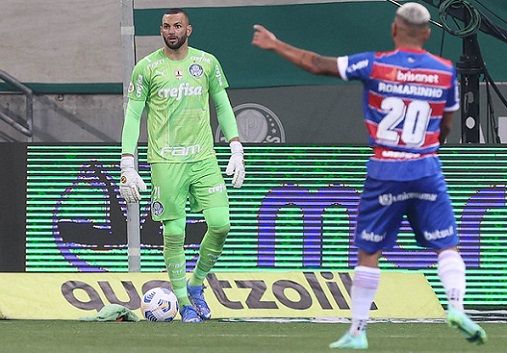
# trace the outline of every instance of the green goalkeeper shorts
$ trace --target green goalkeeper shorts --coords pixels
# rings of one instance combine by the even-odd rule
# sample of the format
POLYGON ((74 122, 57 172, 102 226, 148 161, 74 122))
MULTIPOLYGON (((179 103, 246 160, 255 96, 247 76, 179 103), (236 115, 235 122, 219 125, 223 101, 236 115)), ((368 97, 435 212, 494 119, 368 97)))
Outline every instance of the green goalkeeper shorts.
POLYGON ((151 201, 151 212, 153 221, 160 221, 177 219, 185 217, 186 213, 185 207, 188 199, 191 212, 199 212, 206 209, 217 207, 225 207, 229 206, 228 196, 224 180, 216 158, 212 157, 201 161, 186 163, 157 163, 151 165, 151 180, 152 184, 151 201))

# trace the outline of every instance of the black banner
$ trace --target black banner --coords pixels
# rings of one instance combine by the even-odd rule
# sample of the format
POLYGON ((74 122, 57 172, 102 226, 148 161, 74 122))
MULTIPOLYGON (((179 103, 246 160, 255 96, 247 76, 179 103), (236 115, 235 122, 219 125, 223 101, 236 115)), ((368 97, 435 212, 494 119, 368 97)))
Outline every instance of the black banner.
POLYGON ((21 272, 25 271, 25 255, 26 239, 25 240, 26 228, 26 145, 14 143, 0 143, 0 159, 1 163, 0 172, 0 198, 1 202, 0 219, 0 272, 21 272))

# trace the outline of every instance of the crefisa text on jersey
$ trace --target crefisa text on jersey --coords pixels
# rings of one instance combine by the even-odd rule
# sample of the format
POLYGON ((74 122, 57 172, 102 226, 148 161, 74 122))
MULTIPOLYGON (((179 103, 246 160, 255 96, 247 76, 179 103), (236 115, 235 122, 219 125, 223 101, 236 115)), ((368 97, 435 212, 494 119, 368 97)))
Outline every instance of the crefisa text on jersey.
POLYGON ((198 96, 202 95, 202 86, 197 86, 193 87, 188 83, 180 83, 179 87, 171 88, 163 88, 158 91, 158 96, 161 98, 176 98, 176 100, 181 100, 183 96, 198 96))

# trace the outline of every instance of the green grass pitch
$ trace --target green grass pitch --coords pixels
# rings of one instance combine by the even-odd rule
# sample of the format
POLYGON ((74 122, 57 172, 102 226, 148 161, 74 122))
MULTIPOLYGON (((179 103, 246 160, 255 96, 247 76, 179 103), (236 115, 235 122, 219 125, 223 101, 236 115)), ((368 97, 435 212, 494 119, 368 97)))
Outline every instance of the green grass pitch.
MULTIPOLYGON (((29 352, 34 353, 116 353, 167 352, 190 353, 258 353, 266 352, 281 353, 311 353, 345 351, 327 348, 329 343, 339 338, 350 326, 346 323, 294 322, 224 321, 212 320, 197 324, 184 324, 178 321, 168 323, 136 322, 88 322, 65 320, 0 320, 0 352, 5 353, 29 352)), ((481 324, 488 333, 488 341, 485 345, 479 346, 468 343, 458 332, 450 328, 444 323, 404 323, 381 322, 368 324, 369 352, 396 353, 411 353, 484 352, 491 353, 507 351, 507 333, 505 323, 486 322, 481 324)))

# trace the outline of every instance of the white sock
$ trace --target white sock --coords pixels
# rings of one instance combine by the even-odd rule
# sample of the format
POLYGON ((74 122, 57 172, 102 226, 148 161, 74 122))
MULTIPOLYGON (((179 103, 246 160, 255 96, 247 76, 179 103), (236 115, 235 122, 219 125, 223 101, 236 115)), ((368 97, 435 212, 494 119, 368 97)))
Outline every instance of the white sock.
POLYGON ((449 305, 451 305, 455 308, 462 311, 464 310, 463 302, 466 289, 465 270, 465 264, 460 254, 454 250, 446 250, 438 254, 438 274, 446 292, 449 305))
POLYGON ((354 273, 354 277, 351 290, 352 323, 349 332, 352 336, 360 335, 366 328, 366 325, 369 318, 370 309, 380 281, 380 270, 381 269, 363 266, 356 266, 354 273))

